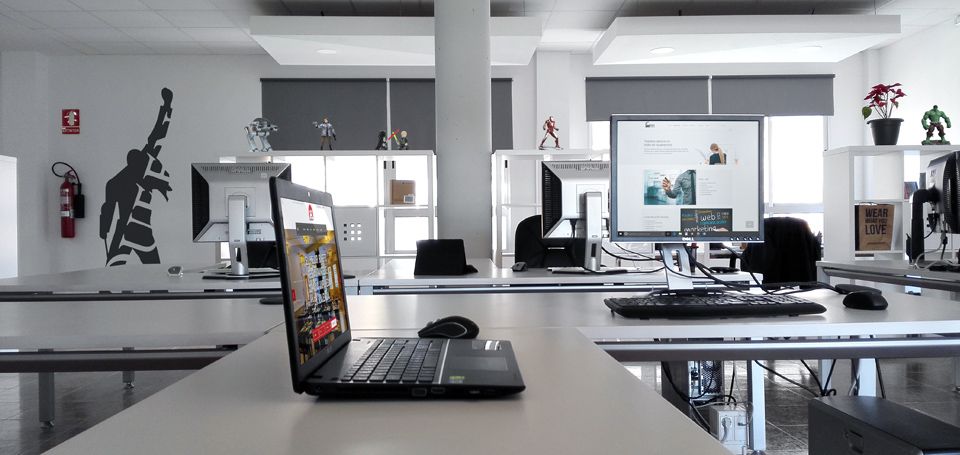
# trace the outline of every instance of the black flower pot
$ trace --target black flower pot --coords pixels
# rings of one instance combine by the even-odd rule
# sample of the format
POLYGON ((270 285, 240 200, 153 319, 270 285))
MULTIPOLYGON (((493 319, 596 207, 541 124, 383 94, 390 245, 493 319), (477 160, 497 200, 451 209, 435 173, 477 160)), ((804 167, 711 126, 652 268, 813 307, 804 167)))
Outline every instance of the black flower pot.
POLYGON ((868 121, 867 123, 871 126, 873 139, 875 145, 897 145, 900 129, 903 119, 897 118, 882 118, 868 121))

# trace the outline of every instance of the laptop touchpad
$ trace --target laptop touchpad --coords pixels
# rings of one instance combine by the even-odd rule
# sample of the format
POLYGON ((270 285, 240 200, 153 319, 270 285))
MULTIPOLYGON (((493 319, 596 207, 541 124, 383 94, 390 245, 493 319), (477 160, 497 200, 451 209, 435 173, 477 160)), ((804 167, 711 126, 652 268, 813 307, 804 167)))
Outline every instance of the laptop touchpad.
POLYGON ((462 370, 506 371, 508 370, 508 365, 506 359, 500 356, 492 357, 470 356, 454 356, 447 359, 446 367, 453 371, 462 370))

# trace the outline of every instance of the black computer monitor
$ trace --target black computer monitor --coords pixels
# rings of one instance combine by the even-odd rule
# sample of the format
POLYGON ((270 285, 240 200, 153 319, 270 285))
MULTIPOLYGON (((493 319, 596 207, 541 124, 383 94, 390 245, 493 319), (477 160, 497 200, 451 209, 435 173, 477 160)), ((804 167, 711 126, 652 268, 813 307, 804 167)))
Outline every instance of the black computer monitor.
POLYGON ((764 117, 756 115, 612 115, 611 120, 611 240, 626 242, 659 242, 665 259, 676 253, 681 259, 680 273, 667 273, 669 286, 692 287, 692 280, 683 280, 681 275, 692 275, 684 244, 691 242, 762 242, 764 213, 763 180, 764 117))
POLYGON ((601 161, 544 161, 541 165, 541 188, 542 238, 547 239, 566 239, 571 241, 573 250, 584 251, 581 267, 594 271, 600 271, 601 263, 601 241, 608 224, 609 210, 610 163, 601 161))
MULTIPOLYGON (((276 249, 268 183, 270 176, 287 180, 291 178, 290 165, 286 163, 193 163, 191 176, 193 203, 192 230, 194 242, 227 242, 230 252, 231 266, 229 270, 214 274, 221 278, 249 278, 255 265, 268 266, 276 265, 276 249)), ((277 276, 275 271, 262 271, 252 276, 277 276)))

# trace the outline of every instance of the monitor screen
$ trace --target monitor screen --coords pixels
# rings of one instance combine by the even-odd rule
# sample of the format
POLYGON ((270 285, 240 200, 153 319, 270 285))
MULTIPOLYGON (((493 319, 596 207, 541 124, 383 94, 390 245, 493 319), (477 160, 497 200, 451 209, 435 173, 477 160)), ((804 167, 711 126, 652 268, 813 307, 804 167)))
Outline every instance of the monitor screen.
POLYGON ((283 246, 285 250, 287 277, 286 289, 289 289, 298 347, 298 361, 301 366, 315 356, 324 352, 338 337, 350 328, 346 308, 331 207, 285 198, 280 200, 283 224, 283 246))
POLYGON ((725 241, 756 242, 763 240, 763 197, 762 193, 763 117, 718 115, 681 116, 615 115, 611 117, 611 241, 658 242, 725 241))

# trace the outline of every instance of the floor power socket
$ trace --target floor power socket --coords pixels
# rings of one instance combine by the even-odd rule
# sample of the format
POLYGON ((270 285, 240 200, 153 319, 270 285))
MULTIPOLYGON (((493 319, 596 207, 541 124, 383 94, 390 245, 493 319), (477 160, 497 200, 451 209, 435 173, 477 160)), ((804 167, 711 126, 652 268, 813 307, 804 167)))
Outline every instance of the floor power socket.
POLYGON ((737 454, 744 454, 747 446, 747 430, 748 426, 745 407, 731 404, 722 405, 709 406, 709 418, 708 420, 711 434, 717 439, 732 453, 737 454))

